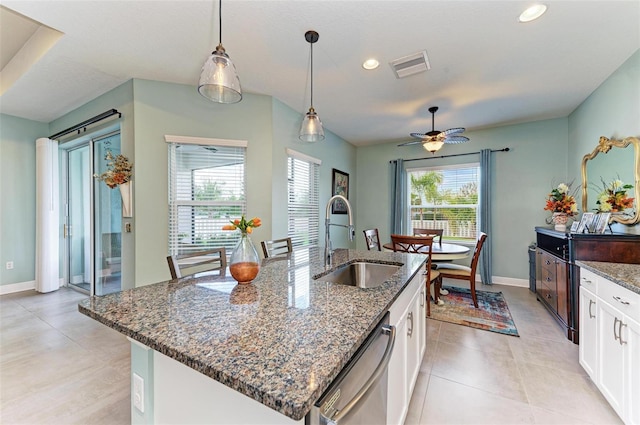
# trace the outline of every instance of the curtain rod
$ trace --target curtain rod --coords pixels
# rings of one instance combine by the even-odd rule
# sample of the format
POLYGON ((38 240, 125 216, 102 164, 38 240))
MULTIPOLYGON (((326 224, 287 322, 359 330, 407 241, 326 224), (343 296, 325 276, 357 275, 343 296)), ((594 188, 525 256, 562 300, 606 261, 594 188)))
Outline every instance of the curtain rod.
POLYGON ((87 126, 98 122, 117 114, 120 119, 122 114, 115 109, 110 110, 89 119, 73 126, 53 135, 49 136, 49 139, 54 140, 58 138, 71 133, 77 130, 79 135, 82 128, 85 132, 87 126))
MULTIPOLYGON (((470 152, 468 153, 454 154, 438 156, 426 157, 423 158, 407 159, 403 161, 405 162, 423 160, 431 159, 444 158, 462 156, 479 154, 482 152, 470 152)), ((494 152, 509 152, 510 148, 506 147, 506 148, 495 150, 491 150, 492 154, 494 152)), ((391 160, 388 162, 393 163, 394 163, 398 160, 391 160)))

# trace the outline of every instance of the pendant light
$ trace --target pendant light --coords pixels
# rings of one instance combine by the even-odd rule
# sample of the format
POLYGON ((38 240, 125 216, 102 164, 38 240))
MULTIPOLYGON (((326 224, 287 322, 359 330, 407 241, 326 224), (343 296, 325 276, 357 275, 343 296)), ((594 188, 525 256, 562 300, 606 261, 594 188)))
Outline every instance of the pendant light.
POLYGON ((242 98, 242 91, 239 78, 235 67, 226 52, 222 44, 222 19, 221 15, 222 5, 222 0, 219 0, 219 44, 203 65, 198 86, 198 92, 206 98, 214 102, 221 103, 238 103, 242 98))
POLYGON ((305 34, 305 39, 310 45, 311 56, 310 77, 311 88, 310 93, 310 107, 304 118, 300 129, 299 136, 300 140, 311 143, 321 141, 325 139, 322 123, 319 117, 313 107, 313 44, 319 40, 319 34, 315 31, 307 31, 305 34))

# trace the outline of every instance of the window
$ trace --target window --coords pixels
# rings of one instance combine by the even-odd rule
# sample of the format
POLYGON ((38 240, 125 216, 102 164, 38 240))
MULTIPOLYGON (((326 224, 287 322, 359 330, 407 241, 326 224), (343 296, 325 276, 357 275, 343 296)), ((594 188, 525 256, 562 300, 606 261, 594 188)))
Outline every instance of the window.
POLYGON ((292 238, 293 247, 314 246, 319 246, 319 168, 321 161, 289 149, 287 149, 288 159, 288 236, 292 238))
POLYGON ((246 213, 245 175, 246 163, 246 142, 173 136, 166 136, 169 152, 169 254, 174 255, 220 247, 225 247, 229 253, 236 245, 240 237, 238 232, 223 231, 222 226, 246 213))
POLYGON ((425 228, 444 229, 443 237, 458 239, 475 239, 477 235, 478 211, 479 163, 454 166, 414 169, 407 172, 410 190, 409 208, 410 212, 410 232, 414 228, 425 228))

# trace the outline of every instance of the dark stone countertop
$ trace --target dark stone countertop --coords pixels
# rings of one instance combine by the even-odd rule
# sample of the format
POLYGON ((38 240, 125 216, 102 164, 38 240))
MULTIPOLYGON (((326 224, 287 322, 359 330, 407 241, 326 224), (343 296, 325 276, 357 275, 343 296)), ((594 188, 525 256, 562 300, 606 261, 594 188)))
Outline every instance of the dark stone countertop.
POLYGON ((303 418, 371 332, 410 280, 423 266, 426 255, 339 249, 334 253, 334 267, 359 260, 403 265, 394 276, 378 288, 365 289, 312 280, 320 274, 327 274, 319 250, 300 250, 288 255, 264 260, 258 278, 250 285, 239 285, 229 276, 206 276, 162 282, 100 297, 92 297, 79 303, 80 312, 159 352, 168 356, 226 385, 295 420, 303 418))
POLYGON ((576 261, 576 264, 623 287, 632 291, 633 292, 640 294, 640 264, 613 263, 609 262, 581 261, 576 261))

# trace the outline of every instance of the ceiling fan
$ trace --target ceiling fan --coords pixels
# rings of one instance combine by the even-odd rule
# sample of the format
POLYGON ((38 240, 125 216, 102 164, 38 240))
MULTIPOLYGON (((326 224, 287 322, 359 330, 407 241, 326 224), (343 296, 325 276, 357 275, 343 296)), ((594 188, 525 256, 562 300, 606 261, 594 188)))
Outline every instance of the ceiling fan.
POLYGON ((443 131, 436 131, 434 128, 435 113, 440 109, 437 106, 429 107, 429 111, 432 115, 432 130, 426 133, 410 133, 411 136, 419 140, 410 141, 397 145, 400 146, 406 146, 418 144, 422 144, 425 149, 433 153, 437 151, 445 144, 454 144, 463 143, 469 141, 467 137, 459 135, 465 131, 465 128, 453 128, 443 131))

